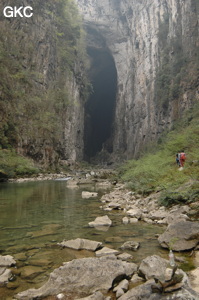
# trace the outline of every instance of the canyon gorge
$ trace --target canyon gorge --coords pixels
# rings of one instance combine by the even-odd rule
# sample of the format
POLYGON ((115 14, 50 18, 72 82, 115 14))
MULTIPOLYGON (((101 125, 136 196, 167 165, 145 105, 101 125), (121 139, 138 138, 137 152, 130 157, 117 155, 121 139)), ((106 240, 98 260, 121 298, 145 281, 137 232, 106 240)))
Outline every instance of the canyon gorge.
MULTIPOLYGON (((150 143, 159 139, 165 130, 171 130, 174 122, 199 99, 198 85, 199 55, 199 4, 197 0, 148 0, 107 0, 76 0, 78 10, 71 1, 49 1, 47 5, 41 1, 34 2, 24 0, 23 5, 32 5, 34 13, 32 18, 5 18, 1 13, 1 83, 3 87, 0 94, 1 106, 1 145, 4 149, 10 145, 16 149, 18 153, 29 157, 45 166, 54 165, 61 161, 82 161, 113 162, 137 157, 150 143)), ((4 5, 21 4, 15 1, 1 1, 0 8, 2 13, 4 5)))

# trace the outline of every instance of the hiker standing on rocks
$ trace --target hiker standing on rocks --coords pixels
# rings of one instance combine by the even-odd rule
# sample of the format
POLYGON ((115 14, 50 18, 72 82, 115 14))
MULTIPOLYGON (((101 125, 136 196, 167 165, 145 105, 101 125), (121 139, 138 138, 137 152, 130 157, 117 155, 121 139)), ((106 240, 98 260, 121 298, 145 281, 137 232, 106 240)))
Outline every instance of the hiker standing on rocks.
POLYGON ((184 165, 186 159, 186 155, 184 151, 184 149, 180 154, 180 167, 182 167, 183 169, 184 165))

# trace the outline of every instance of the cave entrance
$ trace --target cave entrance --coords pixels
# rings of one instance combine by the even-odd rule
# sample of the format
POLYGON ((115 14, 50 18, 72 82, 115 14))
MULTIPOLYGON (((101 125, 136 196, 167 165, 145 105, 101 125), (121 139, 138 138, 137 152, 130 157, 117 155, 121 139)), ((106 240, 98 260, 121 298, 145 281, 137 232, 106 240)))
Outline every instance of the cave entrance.
POLYGON ((115 65, 113 58, 107 49, 98 48, 94 48, 90 47, 88 50, 88 54, 90 58, 90 63, 89 78, 92 85, 93 90, 90 95, 85 106, 85 128, 84 143, 85 147, 84 152, 85 160, 90 161, 90 158, 95 157, 97 153, 101 151, 102 149, 108 151, 110 154, 112 151, 112 129, 113 121, 115 110, 116 96, 117 84, 117 73, 115 65))

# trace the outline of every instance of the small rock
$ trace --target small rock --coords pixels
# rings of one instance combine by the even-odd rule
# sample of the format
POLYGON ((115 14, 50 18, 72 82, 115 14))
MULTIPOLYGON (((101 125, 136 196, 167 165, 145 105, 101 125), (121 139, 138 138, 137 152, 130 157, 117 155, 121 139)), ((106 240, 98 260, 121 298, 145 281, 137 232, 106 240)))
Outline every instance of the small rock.
POLYGON ((63 247, 65 247, 77 250, 83 250, 83 249, 91 251, 96 251, 100 246, 101 248, 102 244, 101 242, 93 241, 87 239, 83 239, 77 238, 78 239, 70 240, 65 240, 62 242, 57 244, 63 247))
POLYGON ((123 217, 122 222, 124 224, 128 224, 129 222, 129 221, 128 217, 123 217))
POLYGON ((91 227, 102 226, 111 226, 112 224, 112 222, 107 215, 106 216, 98 217, 92 222, 89 222, 89 226, 91 227))
POLYGON ((103 247, 102 249, 95 252, 97 258, 98 257, 99 257, 107 255, 115 255, 119 254, 119 251, 106 247, 103 247))
POLYGON ((62 293, 59 294, 55 297, 60 300, 64 298, 66 296, 62 293))
POLYGON ((120 284, 116 286, 113 290, 115 292, 116 292, 121 289, 125 292, 127 291, 129 287, 129 283, 128 280, 125 279, 123 280, 119 283, 120 284))
POLYGON ((9 255, 3 256, 0 255, 0 267, 7 267, 12 266, 16 264, 16 262, 13 257, 9 255))
POLYGON ((6 269, 4 266, 4 268, 0 268, 0 286, 2 286, 6 284, 11 276, 12 276, 11 270, 10 269, 6 269))
POLYGON ((131 224, 139 222, 138 221, 138 219, 136 218, 130 218, 130 222, 131 224))
POLYGON ((140 209, 136 208, 132 209, 131 209, 127 211, 127 215, 131 216, 129 217, 134 217, 138 219, 140 219, 142 214, 142 211, 140 209))
POLYGON ((128 241, 126 242, 120 247, 122 250, 126 249, 135 251, 140 247, 140 243, 138 242, 132 241, 128 241))
POLYGON ((117 257, 117 258, 122 260, 125 261, 126 261, 133 258, 133 256, 128 253, 121 253, 123 254, 119 254, 117 257))
POLYGON ((136 284, 140 282, 144 282, 144 279, 141 277, 137 275, 139 274, 134 274, 131 279, 131 281, 130 279, 131 283, 136 285, 136 284))
POLYGON ((167 281, 171 280, 173 271, 171 268, 166 268, 164 276, 165 277, 165 281, 167 281))
POLYGON ((153 224, 154 223, 151 219, 147 218, 145 218, 142 220, 148 224, 153 224))
POLYGON ((92 192, 82 191, 82 198, 88 199, 89 198, 94 198, 98 196, 98 193, 94 192, 92 192))
POLYGON ((109 207, 115 209, 119 209, 120 208, 120 204, 116 202, 110 202, 108 205, 109 207))

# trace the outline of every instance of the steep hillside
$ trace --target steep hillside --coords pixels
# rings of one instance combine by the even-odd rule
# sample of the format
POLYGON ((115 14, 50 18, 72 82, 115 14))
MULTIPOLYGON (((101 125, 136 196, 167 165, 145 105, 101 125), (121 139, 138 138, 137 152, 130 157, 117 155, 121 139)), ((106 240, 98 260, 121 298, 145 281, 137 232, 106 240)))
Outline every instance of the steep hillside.
POLYGON ((148 151, 144 152, 139 160, 130 160, 121 170, 121 177, 135 191, 144 194, 148 194, 155 191, 161 191, 161 203, 167 206, 177 203, 182 203, 198 201, 199 199, 199 116, 199 103, 196 102, 191 109, 187 111, 182 119, 175 123, 171 131, 161 137, 156 144, 154 143, 150 145, 148 151), (183 169, 179 168, 176 162, 176 154, 182 151, 183 149, 186 154, 186 161, 183 169))

